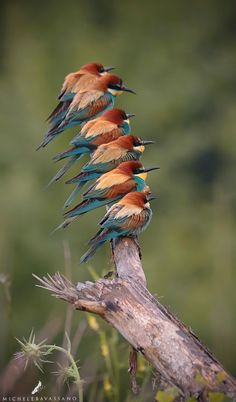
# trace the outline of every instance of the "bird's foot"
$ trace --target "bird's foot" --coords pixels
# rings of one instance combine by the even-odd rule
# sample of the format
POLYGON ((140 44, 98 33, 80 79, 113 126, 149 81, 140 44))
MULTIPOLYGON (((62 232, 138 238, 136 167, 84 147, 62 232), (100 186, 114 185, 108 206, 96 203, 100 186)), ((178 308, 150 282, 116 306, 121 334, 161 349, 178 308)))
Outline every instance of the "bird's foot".
POLYGON ((115 272, 113 271, 108 271, 110 272, 106 272, 108 273, 104 275, 103 278, 105 279, 109 279, 113 277, 114 274, 115 276, 115 272))

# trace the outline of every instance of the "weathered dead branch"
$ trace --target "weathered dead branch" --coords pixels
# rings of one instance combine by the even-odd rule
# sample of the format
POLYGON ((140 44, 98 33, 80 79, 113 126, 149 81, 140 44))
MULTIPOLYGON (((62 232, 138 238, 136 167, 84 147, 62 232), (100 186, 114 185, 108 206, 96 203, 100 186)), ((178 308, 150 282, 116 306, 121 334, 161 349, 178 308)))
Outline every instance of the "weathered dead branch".
MULTIPOLYGON (((221 365, 193 333, 153 296, 149 293, 146 287, 146 280, 140 260, 140 251, 136 239, 124 238, 113 242, 112 248, 114 261, 117 272, 117 278, 112 280, 103 279, 93 282, 78 283, 76 287, 63 276, 58 273, 54 275, 36 279, 40 282, 40 286, 50 291, 52 295, 70 303, 77 309, 86 311, 100 315, 105 320, 116 328, 137 352, 140 352, 169 385, 177 387, 179 393, 184 399, 190 396, 207 400, 207 393, 211 391, 225 393, 231 400, 236 400, 236 380, 227 373, 221 365)), ((133 355, 132 360, 135 366, 135 359, 133 355)))

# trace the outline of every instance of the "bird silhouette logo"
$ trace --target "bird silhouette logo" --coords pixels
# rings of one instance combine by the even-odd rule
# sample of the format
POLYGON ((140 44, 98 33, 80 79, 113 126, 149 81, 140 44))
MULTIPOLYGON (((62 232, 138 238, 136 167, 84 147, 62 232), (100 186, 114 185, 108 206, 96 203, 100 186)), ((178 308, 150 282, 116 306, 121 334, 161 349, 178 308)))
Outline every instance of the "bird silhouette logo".
POLYGON ((45 388, 40 380, 39 379, 38 383, 32 391, 31 394, 34 395, 38 393, 43 389, 45 388))

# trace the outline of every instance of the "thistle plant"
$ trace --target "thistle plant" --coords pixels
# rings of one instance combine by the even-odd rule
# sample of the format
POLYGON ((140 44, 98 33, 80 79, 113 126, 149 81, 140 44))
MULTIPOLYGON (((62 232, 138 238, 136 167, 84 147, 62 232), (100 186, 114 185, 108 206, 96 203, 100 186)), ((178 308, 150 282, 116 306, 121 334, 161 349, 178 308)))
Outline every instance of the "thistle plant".
POLYGON ((33 331, 34 330, 32 330, 28 339, 27 341, 24 337, 22 341, 17 338, 16 339, 18 343, 19 343, 21 347, 21 351, 15 353, 15 356, 16 360, 20 361, 24 368, 25 371, 29 364, 33 364, 42 372, 43 372, 43 368, 42 367, 44 363, 51 363, 51 361, 47 360, 45 360, 45 357, 51 354, 53 350, 52 347, 47 347, 49 346, 45 344, 46 340, 44 340, 38 343, 35 342, 35 335, 33 331))
POLYGON ((35 337, 33 330, 32 330, 27 341, 24 337, 23 341, 16 338, 21 347, 21 350, 15 354, 15 358, 22 363, 24 370, 31 364, 35 365, 43 373, 43 365, 47 363, 54 363, 46 358, 55 351, 63 353, 67 358, 68 362, 68 366, 59 365, 59 370, 53 373, 61 376, 64 382, 71 381, 76 385, 79 397, 79 401, 83 402, 83 381, 81 380, 78 365, 77 367, 78 362, 74 360, 74 358, 71 352, 71 342, 66 332, 67 344, 67 349, 56 345, 52 345, 46 344, 46 339, 36 344, 35 337))

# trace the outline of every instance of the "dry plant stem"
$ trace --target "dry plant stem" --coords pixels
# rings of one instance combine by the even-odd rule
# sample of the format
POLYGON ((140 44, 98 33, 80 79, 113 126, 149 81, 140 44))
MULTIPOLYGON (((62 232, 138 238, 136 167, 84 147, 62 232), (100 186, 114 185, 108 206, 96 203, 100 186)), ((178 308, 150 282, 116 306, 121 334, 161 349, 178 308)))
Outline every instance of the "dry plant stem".
POLYGON ((79 402, 83 402, 83 389, 82 382, 81 380, 79 371, 77 366, 72 355, 71 355, 70 351, 66 350, 63 348, 56 345, 47 345, 47 349, 52 348, 52 349, 62 353, 65 354, 71 365, 75 374, 76 387, 77 387, 79 398, 79 402))
POLYGON ((138 394, 139 390, 139 387, 136 380, 137 366, 137 359, 138 357, 137 352, 132 346, 132 348, 129 355, 129 370, 131 382, 131 386, 134 393, 134 394, 138 394))
MULTIPOLYGON (((71 328, 72 324, 73 310, 72 306, 68 304, 66 312, 65 324, 64 329, 64 335, 62 345, 63 349, 66 349, 67 342, 67 337, 71 338, 71 328)), ((64 267, 65 275, 70 281, 71 279, 71 256, 70 249, 68 241, 64 240, 63 242, 64 260, 64 267)), ((63 385, 63 381, 59 381, 59 377, 58 380, 54 385, 56 394, 60 396, 63 385)), ((64 353, 60 353, 57 359, 57 363, 61 365, 61 366, 65 366, 65 363, 67 358, 64 353)))
POLYGON ((139 256, 139 249, 136 241, 129 238, 123 238, 113 243, 113 254, 118 277, 113 280, 101 279, 95 282, 78 283, 76 287, 67 279, 59 274, 38 279, 42 287, 47 289, 56 297, 73 304, 76 309, 98 314, 117 329, 136 351, 140 352, 152 366, 162 377, 168 385, 177 387, 180 394, 185 398, 192 396, 204 398, 206 391, 222 392, 232 399, 236 400, 236 380, 228 374, 220 364, 202 344, 194 334, 186 327, 155 298, 147 291, 145 276, 143 272, 139 256))

